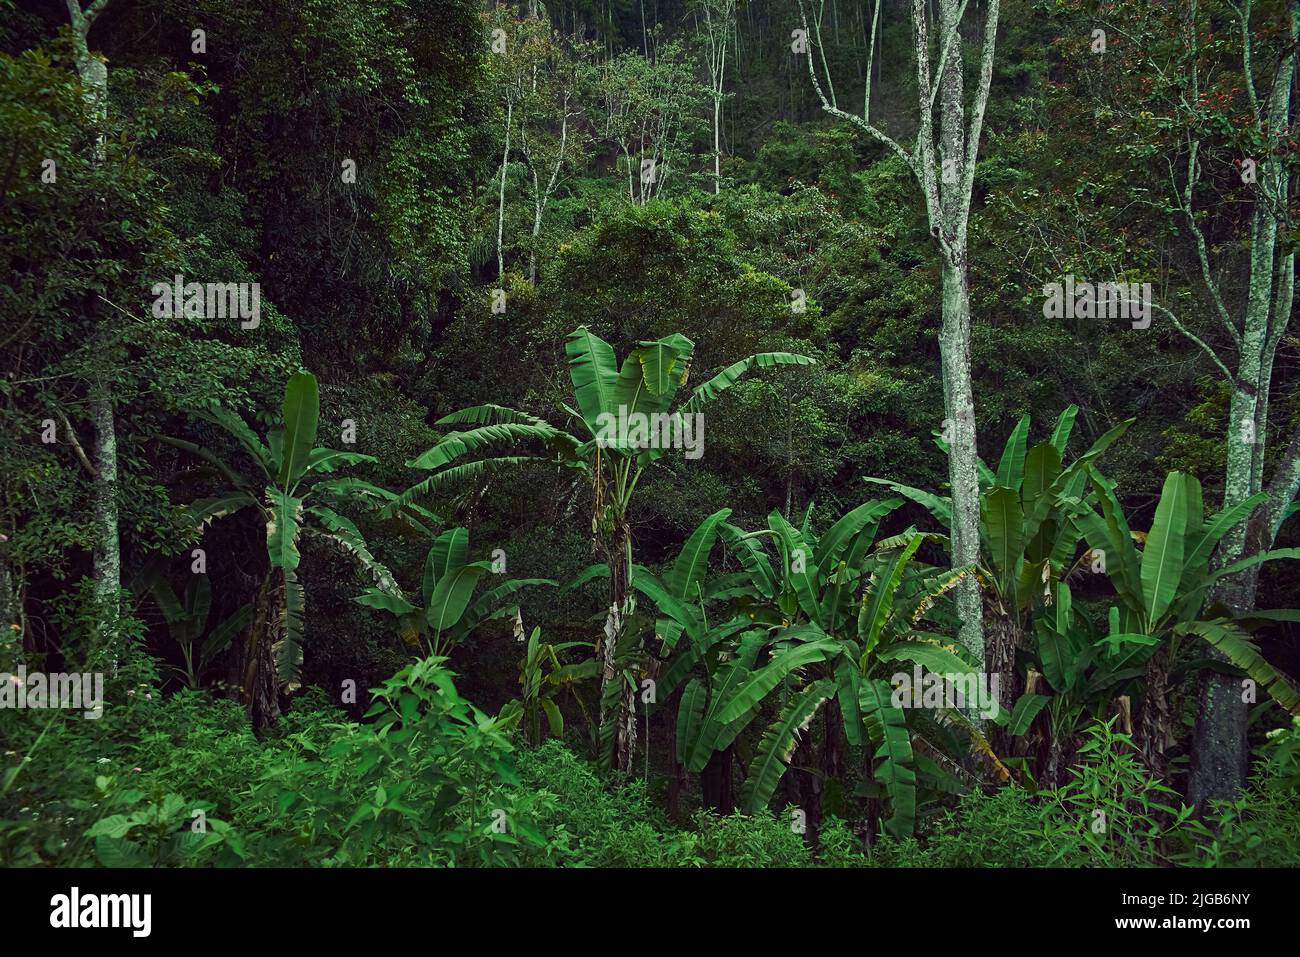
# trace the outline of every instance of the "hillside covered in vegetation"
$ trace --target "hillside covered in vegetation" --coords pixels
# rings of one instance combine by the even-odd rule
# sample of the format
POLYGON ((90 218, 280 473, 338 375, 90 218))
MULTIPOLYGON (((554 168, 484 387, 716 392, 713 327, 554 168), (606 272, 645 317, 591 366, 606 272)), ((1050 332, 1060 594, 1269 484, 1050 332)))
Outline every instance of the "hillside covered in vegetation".
POLYGON ((1295 313, 1300 7, 1289 0, 277 0, 0 0, 0 864, 12 867, 284 866, 963 867, 1296 866, 1300 856, 1300 334, 1295 313))

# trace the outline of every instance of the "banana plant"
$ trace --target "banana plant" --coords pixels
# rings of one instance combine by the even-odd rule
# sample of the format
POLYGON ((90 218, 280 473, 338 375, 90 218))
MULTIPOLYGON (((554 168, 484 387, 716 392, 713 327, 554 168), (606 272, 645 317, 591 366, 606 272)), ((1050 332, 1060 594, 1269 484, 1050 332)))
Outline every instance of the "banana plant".
POLYGON ((402 639, 412 644, 422 644, 427 655, 445 656, 483 622, 517 614, 517 606, 503 602, 522 588, 555 586, 559 583, 549 579, 507 579, 474 598, 477 587, 497 573, 491 560, 469 561, 469 531, 459 527, 444 532, 437 537, 427 553, 420 588, 422 605, 413 604, 402 592, 378 587, 369 588, 353 600, 365 606, 385 611, 396 617, 402 639))
POLYGON ((266 433, 265 441, 237 414, 216 404, 193 412, 195 416, 216 425, 232 435, 259 474, 251 478, 229 466, 216 452, 184 439, 166 438, 167 442, 207 463, 208 470, 227 484, 227 489, 215 496, 194 501, 186 511, 200 531, 210 522, 250 509, 257 512, 265 530, 267 561, 244 645, 242 675, 242 701, 256 726, 274 723, 279 713, 277 682, 291 692, 300 685, 305 594, 297 573, 300 561, 299 543, 304 535, 316 537, 351 558, 384 593, 401 595, 390 571, 373 557, 357 525, 334 508, 347 504, 372 509, 393 506, 392 513, 422 531, 438 518, 418 505, 398 502, 396 494, 355 478, 329 478, 337 469, 376 461, 372 456, 318 447, 319 393, 316 378, 302 371, 290 377, 285 386, 280 422, 266 433))
POLYGON ((1134 534, 1120 504, 1113 484, 1092 466, 1087 472, 1096 507, 1079 509, 1074 516, 1093 553, 1100 556, 1119 603, 1112 611, 1116 631, 1159 639, 1146 676, 1141 726, 1137 735, 1150 762, 1159 770, 1168 729, 1167 686, 1168 670, 1189 638, 1209 643, 1291 714, 1300 714, 1300 692, 1261 656, 1250 631, 1275 620, 1300 620, 1300 610, 1285 609, 1234 615, 1207 602, 1212 586, 1223 577, 1268 561, 1300 557, 1300 548, 1270 549, 1218 568, 1211 561, 1215 547, 1228 530, 1246 518, 1264 500, 1263 492, 1206 518, 1200 481, 1177 470, 1166 477, 1150 530, 1145 536, 1134 534))
MULTIPOLYGON (((1019 680, 1016 665, 1016 652, 1024 647, 1035 609, 1050 603, 1053 587, 1067 572, 1082 534, 1071 514, 1086 502, 1087 470, 1127 430, 1134 420, 1123 421, 1099 437, 1083 454, 1067 465, 1064 460, 1078 410, 1073 404, 1060 413, 1049 439, 1029 448, 1030 416, 1023 416, 1007 439, 995 470, 979 461, 981 500, 981 575, 984 597, 987 671, 998 676, 999 685, 1008 696, 1014 696, 1019 680)), ((869 483, 884 485, 927 508, 947 533, 951 523, 951 499, 882 479, 868 478, 869 483)), ((947 446, 940 437, 936 442, 946 452, 947 446)))
POLYGON ((936 571, 912 560, 927 536, 914 530, 874 544, 877 524, 902 502, 894 499, 858 506, 817 536, 808 515, 798 530, 777 511, 768 516, 768 528, 748 533, 724 521, 726 510, 709 517, 688 542, 694 555, 707 555, 715 536, 721 537, 745 573, 708 584, 681 575, 682 555, 665 583, 644 571, 634 577, 634 586, 653 601, 664 618, 656 629, 666 647, 679 649, 657 685, 661 702, 681 687, 676 724, 676 753, 689 772, 702 772, 715 754, 728 748, 761 717, 764 721, 740 796, 742 808, 751 812, 767 806, 790 766, 792 755, 806 729, 825 705, 839 715, 827 718, 829 728, 840 725, 850 746, 875 747, 869 773, 892 808, 886 827, 892 834, 910 834, 914 823, 918 777, 951 777, 913 751, 911 720, 920 716, 895 705, 886 674, 891 662, 910 661, 939 672, 970 673, 973 669, 950 640, 918 630, 921 619, 940 612, 940 601, 971 569, 936 571), (709 623, 708 598, 722 599, 725 611, 709 623), (694 595, 681 593, 682 582, 695 582, 694 595))
POLYGON ((1034 751, 1041 752, 1036 777, 1050 787, 1061 785, 1065 759, 1084 728, 1096 720, 1109 720, 1118 701, 1127 728, 1132 718, 1126 706, 1160 642, 1152 636, 1121 632, 1117 609, 1112 609, 1106 635, 1095 635, 1086 618, 1076 612, 1070 587, 1063 581, 1053 585, 1054 605, 1035 618, 1034 642, 1026 652, 1027 677, 1025 690, 1005 717, 1006 733, 1017 738, 1033 739, 1034 751), (1035 720, 1040 713, 1046 713, 1045 734, 1035 732, 1035 720))
POLYGON ((570 664, 561 663, 560 655, 571 648, 590 648, 592 643, 577 641, 554 644, 542 641, 540 627, 535 627, 528 639, 524 658, 520 664, 521 703, 525 738, 530 745, 537 746, 542 742, 542 718, 544 714, 551 736, 563 738, 564 724, 562 713, 555 699, 562 692, 567 691, 573 694, 585 718, 590 721, 586 706, 574 688, 578 683, 596 677, 600 664, 593 658, 570 664))
MULTIPOLYGON (((683 440, 701 408, 731 387, 751 368, 816 364, 810 357, 781 352, 759 353, 733 363, 697 387, 679 405, 677 396, 688 380, 694 353, 694 342, 679 333, 640 343, 619 364, 612 346, 583 325, 569 334, 565 346, 573 392, 573 405, 562 404, 561 411, 579 427, 574 434, 527 413, 491 404, 470 407, 442 418, 437 425, 459 426, 408 465, 433 473, 403 493, 393 509, 452 481, 486 476, 527 464, 552 464, 574 470, 591 483, 593 494, 591 528, 607 570, 609 602, 602 644, 602 727, 611 716, 617 731, 600 756, 601 764, 629 772, 635 737, 633 692, 622 679, 619 658, 639 658, 639 649, 627 639, 626 619, 635 611, 630 601, 633 557, 630 511, 634 493, 645 469, 666 454, 664 434, 683 440), (492 454, 494 449, 511 448, 532 445, 535 453, 492 454)), ((703 441, 698 428, 692 438, 703 441)))
POLYGON ((207 628, 211 610, 211 587, 207 575, 193 574, 188 577, 182 593, 179 597, 156 563, 149 563, 133 583, 133 590, 146 591, 162 612, 170 637, 176 644, 183 658, 183 667, 170 666, 184 681, 187 687, 198 690, 201 686, 201 679, 218 655, 228 648, 235 636, 250 626, 252 619, 252 604, 244 604, 208 632, 207 628))

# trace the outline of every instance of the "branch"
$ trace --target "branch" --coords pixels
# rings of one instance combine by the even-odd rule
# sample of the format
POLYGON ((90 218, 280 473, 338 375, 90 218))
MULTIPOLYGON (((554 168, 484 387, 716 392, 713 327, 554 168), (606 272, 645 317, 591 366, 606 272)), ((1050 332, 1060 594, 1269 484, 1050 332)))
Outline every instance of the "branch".
POLYGON ((1197 159, 1200 141, 1194 140, 1189 143, 1188 178, 1184 193, 1179 193, 1173 171, 1172 163, 1168 163, 1175 199, 1186 218, 1197 247, 1198 258, 1204 283, 1210 295, 1222 324, 1240 350, 1242 343, 1241 336, 1227 309, 1217 284, 1213 279, 1208 256, 1208 250, 1204 235, 1195 221, 1191 206, 1193 185, 1199 177, 1197 159))
MULTIPOLYGON (((808 70, 815 90, 825 112, 848 121, 871 136, 889 149, 921 180, 921 176, 914 156, 908 153, 893 139, 863 119, 838 109, 829 102, 824 94, 812 62, 811 51, 808 58, 808 70)), ((800 0, 800 11, 806 35, 810 35, 806 16, 803 6, 803 0, 800 0)))
POLYGON ((1227 382, 1235 387, 1236 379, 1214 350, 1201 339, 1187 329, 1172 311, 1157 303, 1151 302, 1150 307, 1159 311, 1169 318, 1179 332, 1202 349, 1210 357, 1223 373, 1227 382))
MULTIPOLYGON (((65 429, 69 441, 73 448, 77 458, 93 478, 98 479, 100 475, 99 471, 93 466, 80 443, 76 434, 65 414, 60 409, 57 413, 65 429)), ((69 0, 70 4, 76 0, 69 0)))
POLYGON ((1286 451, 1276 466, 1272 480, 1265 490, 1269 498, 1264 504, 1269 534, 1266 547, 1270 546, 1275 539, 1291 504, 1300 492, 1300 426, 1297 426, 1286 451))
POLYGON ((976 162, 985 111, 990 91, 997 29, 999 16, 999 0, 991 0, 986 14, 985 31, 981 53, 981 70, 978 88, 973 106, 963 174, 962 210, 960 228, 963 238, 972 195, 976 162))
POLYGON ((1240 22, 1243 46, 1242 53, 1242 62, 1244 77, 1245 87, 1257 127, 1260 120, 1259 105, 1253 77, 1252 58, 1252 39, 1249 28, 1249 22, 1251 15, 1252 0, 1245 0, 1243 8, 1229 0, 1229 4, 1236 12, 1240 22))
MULTIPOLYGON (((945 36, 941 38, 940 54, 937 61, 936 73, 941 75, 947 62, 951 45, 957 35, 959 26, 964 14, 968 0, 962 0, 950 29, 945 36)), ((933 111, 940 86, 937 82, 931 90, 927 108, 933 111)), ((996 23, 997 10, 995 4, 991 9, 990 14, 996 23)))

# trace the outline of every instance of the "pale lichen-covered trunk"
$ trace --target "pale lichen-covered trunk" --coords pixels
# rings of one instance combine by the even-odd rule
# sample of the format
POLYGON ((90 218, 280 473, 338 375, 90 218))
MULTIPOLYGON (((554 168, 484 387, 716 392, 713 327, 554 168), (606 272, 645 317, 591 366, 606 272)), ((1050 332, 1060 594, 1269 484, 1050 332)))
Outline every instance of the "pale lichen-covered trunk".
MULTIPOLYGON (((952 508, 951 547, 954 566, 975 565, 979 560, 980 499, 974 404, 971 375, 970 314, 966 225, 970 205, 974 163, 988 83, 981 82, 971 129, 972 141, 968 148, 960 40, 951 43, 947 62, 940 65, 939 87, 940 121, 938 158, 930 157, 931 175, 938 179, 941 246, 942 299, 939 340, 945 416, 950 437, 948 460, 952 508)), ((960 582, 954 594, 961 624, 958 639, 976 661, 983 662, 982 607, 978 584, 972 576, 960 582)), ((940 36, 956 35, 960 10, 957 0, 939 0, 940 36)), ((996 30, 997 7, 993 4, 988 13, 994 24, 982 58, 991 70, 993 36, 996 30)))
POLYGON ((121 650, 116 647, 117 633, 117 617, 121 576, 121 561, 118 522, 118 478, 114 407, 111 400, 103 389, 97 386, 92 396, 90 409, 95 431, 94 460, 97 473, 93 481, 92 520, 94 531, 93 562, 97 614, 109 616, 103 623, 101 638, 111 644, 107 650, 115 663, 121 650))
MULTIPOLYGON (((970 317, 965 268, 945 262, 943 268, 943 293, 942 320, 939 338, 945 415, 950 424, 952 440, 949 447, 948 469, 952 500, 951 550, 954 566, 972 565, 979 561, 980 501, 973 392, 970 375, 970 317)), ((980 595, 977 581, 968 575, 954 590, 960 623, 959 640, 976 661, 984 661, 980 595)))
MULTIPOLYGON (((1230 405, 1223 507, 1230 507, 1265 490, 1264 473, 1270 384, 1276 348, 1291 318, 1294 293, 1294 253, 1284 250, 1278 260, 1278 210, 1289 208, 1288 174, 1275 157, 1268 157, 1259 164, 1259 197, 1252 215, 1248 289, 1230 405)), ((1247 773, 1246 719, 1247 704, 1240 679, 1209 671, 1202 680, 1188 796, 1199 807, 1211 800, 1233 798, 1245 784, 1247 773)), ((1285 506, 1297 492, 1297 460, 1288 453, 1279 464, 1266 502, 1251 518, 1230 530, 1220 543, 1215 562, 1221 566, 1271 547, 1285 506)), ((1264 107, 1268 131, 1275 133, 1286 126, 1290 118, 1295 53, 1284 56, 1264 107)), ((1238 615, 1254 608, 1258 567, 1222 579, 1210 595, 1210 603, 1219 603, 1238 615)), ((1300 36, 1300 7, 1292 7, 1291 37, 1300 36)), ((1216 650, 1211 656, 1224 660, 1216 650)))
MULTIPOLYGON (((915 175, 924 199, 930 233, 938 248, 941 277, 941 318, 939 340, 952 507, 951 550, 954 568, 979 562, 980 495, 971 366, 967 231, 977 156, 991 83, 999 14, 999 0, 989 0, 984 16, 977 86, 967 115, 962 68, 962 41, 958 27, 965 6, 956 0, 938 0, 939 53, 932 80, 928 0, 912 0, 912 19, 918 105, 918 127, 914 148, 909 151, 864 118, 838 109, 827 68, 828 97, 819 79, 810 53, 807 64, 810 79, 825 112, 850 122, 887 147, 915 175), (934 111, 939 107, 939 136, 935 136, 934 111)), ((956 587, 955 596, 960 622, 959 641, 986 670, 978 582, 969 575, 956 587)), ((820 20, 816 20, 810 33, 821 50, 820 20)), ((809 23, 801 1, 801 19, 807 31, 809 23)))
POLYGON ((508 169, 513 110, 513 100, 508 98, 504 147, 499 186, 497 236, 498 281, 500 281, 504 270, 503 243, 504 209, 507 171, 508 169))
MULTIPOLYGON (((117 622, 121 575, 118 498, 118 480, 115 413, 110 389, 100 380, 90 386, 90 413, 95 433, 93 486, 91 512, 93 535, 93 574, 96 614, 101 616, 99 636, 101 648, 116 663, 121 650, 117 646, 117 622)), ((97 130, 94 149, 94 163, 102 163, 104 156, 103 124, 106 117, 107 97, 107 68, 103 62, 90 55, 87 38, 91 25, 106 5, 105 0, 98 0, 83 13, 77 0, 66 0, 72 24, 75 61, 92 121, 97 130)), ((96 337, 105 338, 100 329, 96 337)))

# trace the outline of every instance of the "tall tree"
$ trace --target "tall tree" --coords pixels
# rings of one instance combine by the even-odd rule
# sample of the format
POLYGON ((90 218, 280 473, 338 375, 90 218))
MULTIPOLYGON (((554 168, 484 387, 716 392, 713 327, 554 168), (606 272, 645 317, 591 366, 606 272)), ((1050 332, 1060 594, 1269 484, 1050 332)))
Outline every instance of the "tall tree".
POLYGON ((736 0, 696 0, 695 12, 704 40, 712 109, 714 180, 714 194, 719 193, 721 186, 720 163, 721 148, 720 133, 722 109, 729 42, 735 27, 736 0))
MULTIPOLYGON (((89 407, 95 438, 93 449, 93 489, 92 512, 95 535, 93 558, 96 611, 102 623, 100 639, 110 643, 112 656, 116 659, 116 623, 121 583, 121 560, 118 521, 118 475, 115 412, 111 390, 101 376, 89 386, 90 398, 89 407)), ((87 106, 97 131, 94 148, 96 165, 102 162, 104 147, 102 127, 107 111, 107 66, 89 52, 88 33, 108 4, 108 0, 96 0, 83 10, 79 0, 66 0, 72 26, 72 37, 76 66, 82 82, 87 106)))
MULTIPOLYGON (((1178 204, 1196 241, 1204 281, 1219 317, 1236 348, 1235 370, 1214 353, 1231 386, 1223 505, 1227 509, 1265 490, 1269 498, 1249 518, 1232 528, 1221 543, 1216 560, 1223 566, 1269 549, 1300 486, 1300 425, 1267 482, 1265 472, 1270 388, 1277 348, 1291 320, 1294 301, 1295 252, 1293 243, 1284 241, 1290 214, 1290 174, 1281 157, 1289 133, 1296 68, 1296 43, 1300 36, 1300 5, 1290 4, 1287 40, 1277 61, 1265 75, 1269 79, 1261 97, 1252 68, 1257 42, 1251 31, 1251 0, 1236 9, 1242 40, 1242 83, 1249 102, 1249 129, 1263 148, 1254 184, 1246 294, 1237 320, 1231 313, 1220 290, 1191 203, 1201 172, 1199 164, 1200 140, 1194 132, 1189 137, 1184 191, 1178 204)), ((1196 803, 1233 797, 1246 781, 1246 706, 1239 679, 1211 671, 1203 681, 1194 738, 1189 797, 1196 803)), ((1226 577, 1213 596, 1238 615, 1251 610, 1255 605, 1259 565, 1226 577)), ((1186 34, 1192 55, 1189 59, 1189 99, 1203 109, 1197 55, 1200 20, 1195 0, 1190 5, 1186 34)))
MULTIPOLYGON (((1202 352, 1213 365, 1228 395, 1223 501, 1226 510, 1265 492, 1267 498, 1221 539, 1214 559, 1221 568, 1270 549, 1300 487, 1300 424, 1281 455, 1269 455, 1270 397, 1278 348, 1290 323, 1294 305, 1295 259, 1290 206, 1296 155, 1291 129, 1300 10, 1294 2, 1261 5, 1191 1, 1187 6, 1163 9, 1124 4, 1098 20, 1086 9, 1077 27, 1081 36, 1098 24, 1085 74, 1108 126, 1139 145, 1130 179, 1160 182, 1163 195, 1153 202, 1145 185, 1132 191, 1134 202, 1151 210, 1154 226, 1173 214, 1172 233, 1190 264, 1189 285, 1200 285, 1204 321, 1167 298, 1151 304, 1156 315, 1202 352)), ((1245 784, 1247 709, 1240 678, 1210 670, 1201 681, 1188 796, 1197 804, 1232 797, 1245 784)), ((1218 581, 1210 598, 1238 616, 1254 608, 1260 566, 1251 565, 1218 581)))
MULTIPOLYGON (((928 6, 925 0, 913 0, 912 15, 918 106, 918 130, 910 151, 863 117, 839 109, 824 58, 825 91, 809 49, 807 63, 808 73, 824 111, 853 125, 886 146, 910 170, 922 192, 930 230, 939 254, 942 293, 939 338, 949 476, 953 502, 952 559, 955 568, 979 562, 980 497, 971 366, 967 231, 977 157, 991 82, 999 14, 999 0, 991 0, 985 12, 982 43, 979 50, 977 87, 967 116, 960 25, 969 0, 938 0, 939 52, 934 64, 938 77, 933 80, 928 6)), ((997 648, 985 654, 979 589, 976 582, 967 578, 957 588, 961 643, 978 661, 996 662, 1013 654, 1013 649, 997 648)), ((810 32, 807 14, 800 0, 804 37, 821 51, 820 16, 810 32)))

